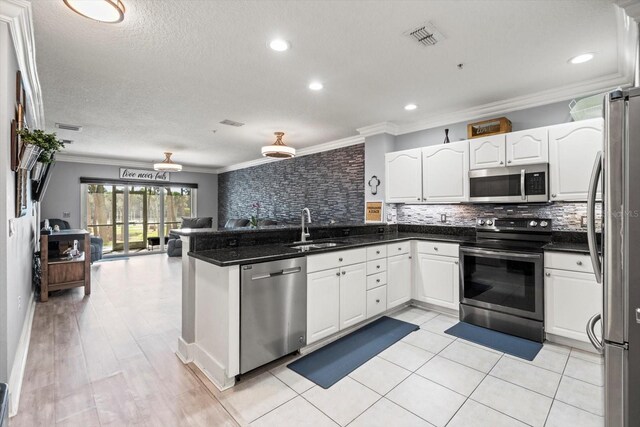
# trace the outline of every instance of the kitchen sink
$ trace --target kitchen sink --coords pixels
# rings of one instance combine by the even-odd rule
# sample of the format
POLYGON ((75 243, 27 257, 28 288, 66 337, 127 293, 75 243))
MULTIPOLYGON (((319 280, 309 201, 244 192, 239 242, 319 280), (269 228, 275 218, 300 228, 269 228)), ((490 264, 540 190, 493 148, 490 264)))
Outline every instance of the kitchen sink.
POLYGON ((335 247, 339 245, 339 243, 335 242, 323 242, 321 243, 320 243, 297 244, 289 247, 293 248, 291 249, 296 249, 302 251, 307 251, 315 249, 321 249, 326 248, 335 247))

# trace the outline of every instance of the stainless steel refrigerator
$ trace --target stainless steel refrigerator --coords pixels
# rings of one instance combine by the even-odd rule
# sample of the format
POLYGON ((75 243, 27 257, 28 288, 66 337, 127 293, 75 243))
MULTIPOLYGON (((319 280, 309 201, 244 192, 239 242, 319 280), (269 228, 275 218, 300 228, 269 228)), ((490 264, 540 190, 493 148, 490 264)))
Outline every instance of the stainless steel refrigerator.
POLYGON ((640 87, 626 91, 615 91, 606 95, 604 103, 604 115, 605 119, 603 151, 597 156, 590 184, 588 206, 588 227, 589 247, 596 277, 599 283, 603 283, 604 300, 602 313, 592 317, 587 326, 587 332, 592 343, 604 355, 605 411, 605 426, 610 427, 638 426, 640 422, 640 87), (601 242, 597 242, 595 229, 596 193, 601 184, 603 201, 602 205, 603 225, 601 242), (595 327, 601 327, 601 338, 597 337, 595 327))

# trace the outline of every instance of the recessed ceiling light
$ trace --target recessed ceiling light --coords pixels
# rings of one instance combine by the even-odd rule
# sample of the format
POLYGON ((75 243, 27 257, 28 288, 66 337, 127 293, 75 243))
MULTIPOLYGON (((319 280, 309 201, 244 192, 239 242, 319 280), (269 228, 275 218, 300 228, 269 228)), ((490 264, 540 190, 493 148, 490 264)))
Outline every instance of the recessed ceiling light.
POLYGON ((75 12, 85 17, 99 22, 108 23, 117 23, 123 21, 125 10, 124 4, 119 0, 64 0, 64 3, 75 12))
POLYGON ((417 107, 417 105, 413 104, 407 104, 404 108, 405 110, 410 111, 415 110, 417 107))
POLYGON ((309 89, 314 91, 318 91, 322 89, 323 89, 323 84, 320 82, 314 81, 309 84, 309 89))
POLYGON ((586 53, 575 56, 568 61, 572 64, 579 64, 587 62, 593 59, 595 54, 591 53, 586 53))
POLYGON ((281 39, 274 39, 269 43, 269 47, 274 50, 280 52, 286 51, 290 48, 290 44, 288 41, 281 39))

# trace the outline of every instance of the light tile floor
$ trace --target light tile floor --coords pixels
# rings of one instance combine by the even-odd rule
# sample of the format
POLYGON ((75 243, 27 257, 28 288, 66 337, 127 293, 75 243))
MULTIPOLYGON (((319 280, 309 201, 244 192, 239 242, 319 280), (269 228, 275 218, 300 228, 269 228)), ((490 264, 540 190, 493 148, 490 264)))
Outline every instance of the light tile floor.
POLYGON ((448 335, 443 332, 457 322, 455 318, 414 307, 403 310, 392 317, 421 325, 419 329, 378 355, 327 390, 321 388, 282 365, 240 384, 230 394, 222 393, 221 402, 236 418, 239 423, 260 426, 398 426, 446 426, 453 427, 484 426, 488 427, 511 426, 603 426, 603 361, 598 355, 547 342, 535 361, 529 362, 448 335), (262 383, 270 383, 268 403, 264 399, 266 391, 262 383))
POLYGON ((446 426, 522 426, 587 427, 603 425, 603 359, 595 354, 547 343, 534 361, 529 362, 444 334, 445 330, 456 323, 457 319, 417 308, 404 309, 393 317, 420 325, 420 329, 382 352, 326 391, 286 367, 290 359, 249 375, 231 390, 219 392, 194 365, 182 365, 175 355, 180 317, 180 260, 162 255, 153 255, 97 264, 92 267, 93 295, 85 298, 80 288, 66 291, 37 306, 18 417, 10 419, 10 426, 98 426, 102 425, 189 426, 252 425, 261 426, 446 426))

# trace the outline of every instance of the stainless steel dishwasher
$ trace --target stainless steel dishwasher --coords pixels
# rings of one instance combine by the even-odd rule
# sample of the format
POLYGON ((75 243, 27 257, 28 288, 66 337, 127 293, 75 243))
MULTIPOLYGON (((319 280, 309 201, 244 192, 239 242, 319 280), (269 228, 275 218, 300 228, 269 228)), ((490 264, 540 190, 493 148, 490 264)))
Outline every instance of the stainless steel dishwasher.
POLYGON ((251 370, 297 350, 306 345, 307 299, 306 257, 289 259, 242 266, 241 273, 240 318, 240 373, 243 374, 251 370))

